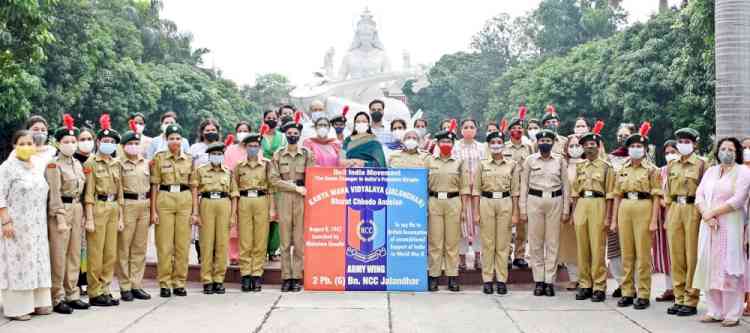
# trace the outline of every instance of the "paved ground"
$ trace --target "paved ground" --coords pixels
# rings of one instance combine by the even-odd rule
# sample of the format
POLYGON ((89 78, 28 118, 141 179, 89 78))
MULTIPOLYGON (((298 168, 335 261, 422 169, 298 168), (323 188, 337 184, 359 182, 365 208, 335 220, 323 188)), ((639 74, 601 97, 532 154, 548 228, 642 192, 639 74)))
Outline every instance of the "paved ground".
MULTIPOLYGON (((295 294, 278 292, 278 286, 267 286, 261 294, 241 294, 235 285, 230 285, 227 295, 201 295, 199 285, 191 285, 188 297, 150 300, 124 304, 116 308, 97 308, 67 316, 55 315, 36 317, 27 322, 12 322, 0 318, 0 333, 57 332, 186 332, 190 333, 205 332, 391 332, 598 332, 746 332, 750 326, 750 322, 744 322, 739 328, 727 329, 699 323, 697 317, 678 318, 665 315, 667 304, 654 303, 650 309, 643 311, 616 308, 616 300, 609 298, 605 304, 574 300, 573 292, 559 291, 557 298, 533 297, 529 286, 513 286, 509 296, 484 296, 476 285, 458 293, 443 291, 436 293, 340 293, 305 292, 295 294)), ((661 277, 656 277, 655 284, 663 285, 661 277)), ((157 293, 152 283, 149 292, 157 293)))

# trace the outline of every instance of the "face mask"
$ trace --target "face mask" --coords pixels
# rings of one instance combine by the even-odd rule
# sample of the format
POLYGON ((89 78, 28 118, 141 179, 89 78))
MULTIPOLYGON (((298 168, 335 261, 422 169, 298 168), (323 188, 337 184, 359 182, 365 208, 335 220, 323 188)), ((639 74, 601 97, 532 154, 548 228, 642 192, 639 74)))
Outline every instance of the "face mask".
POLYGON ((161 132, 164 133, 165 133, 167 128, 170 125, 166 124, 162 124, 160 130, 161 128, 161 132))
POLYGON ((214 166, 218 166, 222 164, 224 161, 224 156, 222 155, 215 155, 211 154, 213 155, 209 155, 209 159, 210 163, 214 166))
POLYGON ((327 138, 330 131, 330 128, 328 127, 318 127, 316 131, 319 138, 327 138))
POLYGON ((579 158, 583 155, 584 151, 584 148, 580 146, 576 146, 574 147, 570 147, 569 152, 570 157, 573 158, 579 158))
POLYGON ((274 129, 277 125, 277 121, 274 119, 270 119, 265 121, 266 125, 271 129, 274 129))
POLYGON ((141 154, 142 152, 141 146, 139 145, 125 145, 123 149, 125 152, 127 154, 131 156, 137 156, 141 154))
POLYGON ((322 112, 312 112, 311 115, 311 120, 314 122, 323 117, 324 115, 324 113, 322 112))
POLYGON ((360 134, 365 133, 369 130, 369 124, 367 123, 357 123, 356 122, 355 127, 356 132, 360 134))
MULTIPOLYGON (((677 160, 680 158, 679 154, 675 153, 670 153, 665 156, 665 160, 669 163, 672 161, 677 160)), ((750 157, 749 155, 748 157, 750 157)))
POLYGON ((32 146, 21 146, 16 148, 16 156, 19 160, 26 161, 30 160, 31 157, 36 154, 36 148, 32 146))
POLYGON ((535 129, 531 129, 533 130, 528 130, 528 137, 533 141, 537 140, 536 139, 536 134, 538 134, 539 130, 535 129))
POLYGON ((141 124, 136 124, 136 131, 138 134, 142 134, 145 129, 145 125, 141 124))
POLYGON ((77 149, 77 143, 67 143, 65 144, 61 144, 60 147, 60 152, 64 155, 69 157, 73 155, 77 149))
POLYGON ((596 147, 586 147, 588 148, 583 148, 583 150, 585 153, 589 155, 593 155, 597 154, 598 150, 598 148, 596 147))
POLYGON ((81 153, 88 154, 92 152, 94 148, 94 141, 82 141, 78 143, 78 148, 81 153))
POLYGON ((286 138, 288 143, 292 145, 293 145, 297 144, 300 138, 299 136, 293 136, 287 135, 286 138))
POLYGON ((743 161, 747 162, 750 161, 750 149, 744 149, 743 152, 743 161))
POLYGON ((168 146, 169 150, 174 152, 178 152, 180 151, 182 146, 181 142, 168 142, 168 146))
POLYGON ((519 140, 522 138, 523 132, 520 130, 511 130, 510 133, 511 138, 515 140, 519 140))
POLYGON ((556 125, 549 125, 545 127, 547 128, 545 129, 547 129, 556 133, 557 133, 558 129, 558 126, 556 125))
POLYGON ((634 159, 642 159, 644 156, 644 148, 629 148, 628 151, 630 157, 634 159))
POLYGON ((289 122, 292 122, 292 117, 290 116, 285 116, 281 117, 281 124, 285 124, 289 122))
POLYGON ((381 112, 372 112, 371 115, 372 121, 377 123, 382 121, 383 117, 383 113, 381 112))
POLYGON ((116 144, 112 143, 101 143, 99 149, 100 153, 107 155, 111 155, 115 152, 116 148, 116 144))
POLYGON ((32 139, 35 145, 40 146, 45 144, 47 140, 47 133, 41 132, 36 133, 32 134, 32 139))
POLYGON ((490 151, 494 154, 502 153, 502 152, 504 149, 504 144, 494 144, 490 145, 490 151))
POLYGON ((721 163, 725 165, 729 165, 734 164, 736 156, 734 152, 724 150, 720 150, 718 154, 718 157, 721 163))
POLYGON ((401 129, 400 129, 392 131, 392 135, 395 136, 393 137, 399 141, 402 141, 405 133, 405 131, 401 129))
POLYGON ((538 144, 539 151, 543 154, 548 154, 551 152, 553 145, 549 143, 538 144))
POLYGON ((345 127, 334 127, 334 129, 337 135, 343 133, 345 129, 345 127))
POLYGON ((441 155, 448 156, 450 156, 452 152, 453 146, 450 144, 439 144, 439 150, 440 148, 441 155))
POLYGON ((677 146, 677 148, 680 154, 683 155, 683 156, 692 154, 693 150, 693 146, 692 144, 688 144, 678 143, 677 146))
POLYGON ((244 132, 240 132, 236 134, 237 138, 237 142, 241 143, 250 133, 244 132))
POLYGON ((250 147, 245 151, 247 151, 247 155, 250 157, 255 157, 258 155, 260 148, 258 147, 250 147))
POLYGON ((412 139, 408 139, 404 141, 404 146, 405 146, 407 150, 413 150, 417 148, 419 143, 418 142, 417 140, 412 139))
POLYGON ((426 134, 426 128, 416 128, 416 130, 420 138, 423 138, 426 134))
POLYGON ((462 136, 467 139, 474 139, 476 134, 476 130, 474 129, 463 129, 462 132, 462 136))
POLYGON ((575 127, 574 129, 574 133, 580 135, 581 135, 588 132, 588 129, 585 127, 575 127))
POLYGON ((218 133, 210 132, 212 133, 208 133, 204 134, 206 141, 211 142, 215 142, 219 140, 219 136, 218 133))

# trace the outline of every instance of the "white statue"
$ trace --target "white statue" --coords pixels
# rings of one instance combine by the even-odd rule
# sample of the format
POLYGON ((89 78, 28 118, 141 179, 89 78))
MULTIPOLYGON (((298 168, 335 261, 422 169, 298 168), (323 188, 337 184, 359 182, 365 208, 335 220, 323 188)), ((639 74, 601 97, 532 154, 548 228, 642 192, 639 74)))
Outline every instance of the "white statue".
POLYGON ((333 61, 335 54, 335 50, 332 46, 326 53, 324 59, 323 71, 324 75, 328 77, 332 77, 333 73, 333 61))
POLYGON ((339 80, 354 79, 358 79, 368 77, 379 74, 390 72, 390 62, 382 44, 379 39, 376 24, 370 11, 365 9, 357 25, 353 41, 348 53, 343 58, 338 77, 339 80))

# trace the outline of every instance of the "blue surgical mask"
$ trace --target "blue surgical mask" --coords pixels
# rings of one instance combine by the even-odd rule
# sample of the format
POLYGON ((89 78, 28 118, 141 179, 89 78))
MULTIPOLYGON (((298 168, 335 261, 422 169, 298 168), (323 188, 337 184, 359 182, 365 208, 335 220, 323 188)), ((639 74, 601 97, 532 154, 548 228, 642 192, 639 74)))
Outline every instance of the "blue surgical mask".
POLYGON ((258 155, 260 148, 256 147, 251 147, 247 148, 247 155, 250 157, 254 157, 258 155))
POLYGON ((116 144, 107 142, 108 143, 100 143, 99 150, 100 153, 107 155, 111 155, 115 152, 116 148, 116 144))
POLYGON ((224 156, 222 155, 209 155, 209 160, 212 165, 217 166, 221 165, 224 161, 224 156))
POLYGON ((344 132, 345 127, 334 127, 334 129, 336 133, 336 134, 340 134, 344 132))

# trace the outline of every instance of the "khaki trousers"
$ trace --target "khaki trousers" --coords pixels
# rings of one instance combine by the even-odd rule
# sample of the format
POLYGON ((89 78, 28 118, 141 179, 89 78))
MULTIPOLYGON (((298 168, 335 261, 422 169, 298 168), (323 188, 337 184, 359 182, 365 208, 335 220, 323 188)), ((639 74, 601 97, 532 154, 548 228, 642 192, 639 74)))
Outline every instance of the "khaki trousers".
POLYGON ((175 193, 163 191, 158 193, 157 203, 159 222, 155 227, 157 254, 157 272, 160 288, 184 288, 187 278, 189 251, 189 247, 191 239, 191 224, 189 218, 192 208, 192 196, 190 191, 175 193))
POLYGON ((118 262, 115 272, 119 282, 121 291, 129 291, 133 289, 142 289, 142 282, 145 266, 145 262, 150 223, 150 209, 149 200, 125 200, 123 212, 124 229, 120 233, 118 239, 118 262))
POLYGON ((282 279, 302 279, 304 259, 304 197, 296 193, 290 192, 281 192, 278 202, 278 207, 281 248, 281 257, 282 279))
POLYGON ((574 215, 577 247, 578 282, 581 288, 591 288, 596 291, 606 291, 607 274, 606 263, 606 249, 607 233, 605 224, 606 204, 606 198, 578 198, 574 215))
POLYGON ((512 232, 512 199, 509 197, 501 199, 492 199, 480 197, 480 233, 482 248, 482 276, 483 282, 493 282, 493 275, 496 276, 497 282, 507 282, 508 272, 507 266, 512 232))
POLYGON ((691 287, 697 262, 697 255, 698 239, 701 216, 696 207, 692 204, 686 204, 672 203, 669 207, 667 218, 667 232, 671 265, 671 274, 676 304, 696 307, 699 301, 700 290, 691 287))
POLYGON ((224 281, 227 267, 229 234, 231 210, 231 202, 229 198, 215 199, 206 199, 204 198, 200 200, 200 209, 201 225, 199 230, 199 234, 201 254, 201 279, 203 284, 216 283, 223 283, 224 281))
POLYGON ((94 205, 94 220, 95 230, 92 232, 87 232, 87 260, 88 264, 87 277, 88 288, 87 291, 89 298, 110 294, 109 288, 113 278, 115 266, 117 259, 117 239, 118 233, 117 229, 119 214, 119 205, 115 202, 107 202, 97 201, 94 205))
POLYGON ((530 252, 530 264, 535 282, 542 282, 550 284, 554 283, 556 277, 559 246, 559 239, 563 200, 562 196, 551 198, 545 198, 529 195, 527 202, 528 232, 530 252))
POLYGON ((635 297, 634 270, 637 275, 637 286, 638 298, 649 299, 651 286, 651 245, 652 241, 649 225, 651 221, 652 203, 651 199, 639 200, 632 200, 622 199, 618 211, 618 229, 623 265, 624 276, 621 287, 623 297, 635 297))
POLYGON ((268 237, 269 231, 269 214, 271 197, 267 195, 256 198, 243 197, 239 199, 239 218, 238 225, 240 248, 239 257, 241 276, 254 276, 259 277, 263 275, 263 268, 266 262, 268 237))
POLYGON ((461 198, 457 197, 449 199, 441 200, 434 197, 430 197, 429 202, 428 245, 428 255, 429 277, 439 277, 444 267, 446 276, 453 277, 458 276, 458 246, 461 234, 460 220, 461 206, 461 198))
POLYGON ((59 220, 54 215, 49 217, 48 228, 51 268, 51 286, 52 304, 56 305, 61 302, 66 301, 72 301, 80 299, 79 290, 77 286, 80 270, 81 238, 82 234, 81 229, 81 224, 83 216, 83 208, 81 203, 73 203, 69 204, 64 204, 65 212, 63 221, 59 220), (67 230, 59 230, 58 225, 62 223, 67 226, 67 230))

